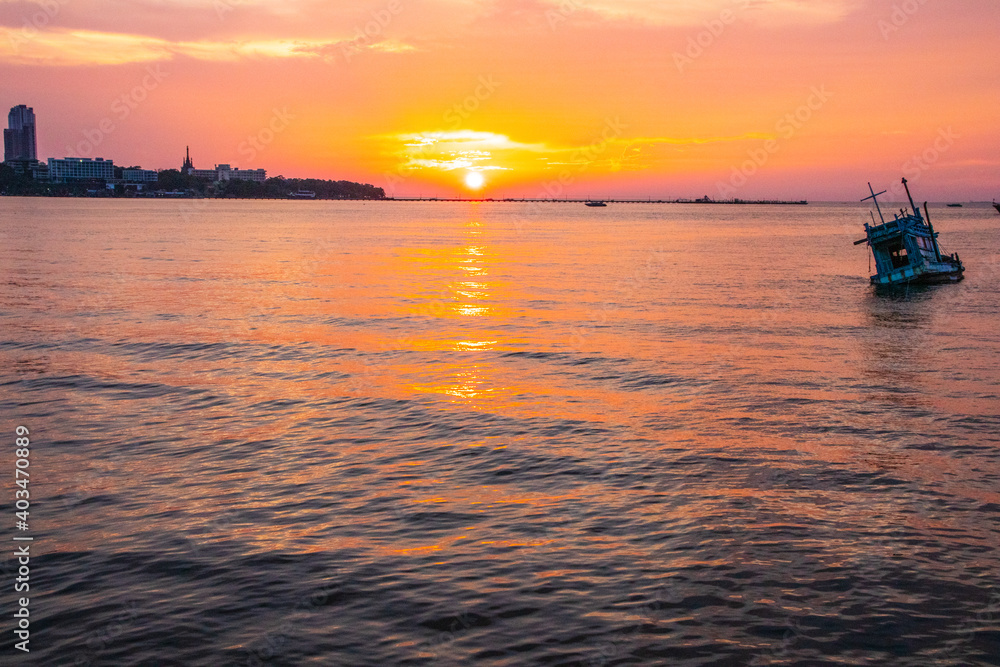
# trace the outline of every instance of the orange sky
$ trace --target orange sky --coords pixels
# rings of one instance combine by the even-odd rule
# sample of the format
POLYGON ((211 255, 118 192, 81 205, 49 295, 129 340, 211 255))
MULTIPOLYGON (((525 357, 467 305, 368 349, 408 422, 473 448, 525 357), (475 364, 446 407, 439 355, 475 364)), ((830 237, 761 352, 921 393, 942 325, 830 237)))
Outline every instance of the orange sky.
POLYGON ((40 3, 0 0, 0 107, 26 104, 36 109, 39 156, 100 156, 149 168, 179 167, 187 144, 198 168, 224 162, 284 175, 358 180, 386 188, 388 194, 464 195, 470 172, 483 176, 483 196, 529 196, 778 197, 841 200, 861 199, 869 182, 886 187, 906 175, 925 199, 986 200, 999 196, 1000 4, 993 0, 388 0, 348 3, 307 0, 45 0, 40 3))

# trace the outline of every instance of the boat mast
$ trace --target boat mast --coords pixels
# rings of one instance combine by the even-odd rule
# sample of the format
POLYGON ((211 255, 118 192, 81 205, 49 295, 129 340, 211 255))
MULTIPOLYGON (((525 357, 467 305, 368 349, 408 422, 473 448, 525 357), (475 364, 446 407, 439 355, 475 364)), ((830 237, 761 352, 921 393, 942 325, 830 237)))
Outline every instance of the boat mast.
POLYGON ((924 208, 928 227, 932 241, 935 256, 937 261, 941 263, 941 254, 930 219, 927 202, 924 202, 924 208))
POLYGON ((902 178, 902 183, 906 191, 911 207, 911 209, 918 218, 920 217, 919 209, 915 206, 914 202, 908 188, 906 177, 902 178))
POLYGON ((886 193, 886 190, 876 194, 873 189, 870 182, 868 183, 871 194, 872 195, 869 197, 861 199, 862 202, 870 199, 874 200, 877 209, 880 215, 880 219, 884 225, 885 221, 877 201, 877 196, 886 193))

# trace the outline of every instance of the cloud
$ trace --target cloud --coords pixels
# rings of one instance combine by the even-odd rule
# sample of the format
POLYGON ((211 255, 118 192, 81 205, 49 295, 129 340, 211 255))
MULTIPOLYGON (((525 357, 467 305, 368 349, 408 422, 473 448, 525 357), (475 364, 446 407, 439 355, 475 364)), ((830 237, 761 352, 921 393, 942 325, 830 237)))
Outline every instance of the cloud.
POLYGON ((658 144, 681 145, 694 145, 716 143, 725 143, 774 138, 774 134, 754 133, 729 136, 687 137, 642 137, 620 140, 630 145, 651 145, 658 144))
POLYGON ((611 170, 627 169, 642 170, 660 160, 654 155, 643 155, 643 148, 733 143, 772 138, 770 134, 752 133, 730 136, 656 137, 633 137, 613 136, 601 140, 599 145, 555 145, 519 142, 503 134, 472 130, 430 131, 378 136, 371 138, 383 144, 382 152, 399 163, 399 171, 424 170, 452 171, 458 169, 479 170, 540 171, 569 166, 582 170, 597 164, 611 170))
POLYGON ((346 39, 333 41, 298 39, 273 39, 174 41, 148 36, 79 30, 50 30, 27 37, 12 32, 7 40, 0 40, 0 62, 11 64, 57 66, 106 65, 169 60, 179 55, 206 61, 233 61, 258 58, 315 58, 330 59, 342 54, 349 58, 365 52, 379 52, 398 53, 415 50, 411 45, 387 39, 375 40, 346 39))
POLYGON ((860 0, 567 0, 390 0, 342 5, 314 0, 187 0, 134 0, 126 12, 113 0, 53 0, 46 5, 16 0, 0 0, 0 33, 0 62, 51 65, 107 65, 169 59, 180 54, 203 60, 230 61, 244 58, 349 57, 365 52, 400 53, 444 46, 485 30, 520 31, 543 25, 551 15, 578 26, 640 23, 656 27, 699 26, 728 10, 744 18, 766 25, 834 22, 858 7, 860 0))
POLYGON ((526 144, 510 140, 508 136, 491 132, 468 130, 456 130, 452 131, 432 131, 391 135, 382 138, 396 139, 411 147, 423 147, 432 146, 439 150, 463 150, 477 148, 497 150, 497 149, 545 150, 544 144, 526 144))
POLYGON ((659 0, 548 0, 547 12, 556 12, 567 19, 575 14, 586 16, 596 14, 608 20, 635 21, 655 25, 672 26, 700 25, 705 21, 719 16, 726 11, 745 16, 766 24, 826 23, 839 21, 861 6, 861 0, 677 0, 670 2, 659 0))
POLYGON ((542 144, 527 144, 511 140, 508 136, 495 133, 470 130, 432 131, 380 136, 372 138, 385 144, 384 150, 401 163, 400 170, 429 169, 452 171, 458 169, 467 169, 475 171, 498 170, 510 170, 523 159, 523 154, 544 152, 548 149, 542 144))
POLYGON ((411 43, 392 39, 361 37, 309 45, 301 45, 297 50, 297 55, 316 55, 327 61, 343 60, 347 62, 364 53, 380 53, 399 54, 423 50, 411 43))

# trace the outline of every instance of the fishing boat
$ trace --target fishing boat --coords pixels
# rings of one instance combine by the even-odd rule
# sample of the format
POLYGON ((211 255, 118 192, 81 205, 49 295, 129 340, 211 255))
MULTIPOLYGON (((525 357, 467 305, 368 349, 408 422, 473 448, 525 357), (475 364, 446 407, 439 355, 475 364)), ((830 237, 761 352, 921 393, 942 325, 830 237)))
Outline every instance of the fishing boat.
POLYGON ((993 207, 998 211, 996 212, 1000 213, 1000 204, 997 204, 994 199, 993 203, 993 207))
POLYGON ((902 182, 906 190, 912 213, 900 208, 900 214, 893 214, 894 219, 887 222, 882 214, 877 197, 885 192, 875 193, 869 182, 870 196, 860 201, 872 199, 879 214, 881 222, 876 224, 872 213, 872 224, 865 223, 866 238, 856 241, 855 245, 866 243, 870 248, 876 264, 876 274, 870 277, 871 283, 878 286, 956 282, 963 279, 964 267, 957 254, 945 255, 941 252, 930 218, 927 203, 924 203, 924 216, 915 205, 908 189, 907 180, 903 177, 902 182))
POLYGON ((588 201, 584 204, 589 207, 605 207, 608 205, 603 201, 588 201))
POLYGON ((946 205, 946 206, 950 208, 959 208, 963 207, 963 204, 959 203, 950 203, 946 205))

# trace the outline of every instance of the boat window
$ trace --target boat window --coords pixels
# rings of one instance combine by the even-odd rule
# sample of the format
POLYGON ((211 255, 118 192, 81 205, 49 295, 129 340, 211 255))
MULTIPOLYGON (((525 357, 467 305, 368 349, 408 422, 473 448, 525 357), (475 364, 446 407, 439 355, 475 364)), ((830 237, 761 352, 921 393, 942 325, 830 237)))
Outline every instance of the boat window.
POLYGON ((888 249, 890 255, 893 268, 898 268, 906 266, 909 264, 909 260, 907 250, 902 244, 903 243, 897 241, 889 246, 888 249))

